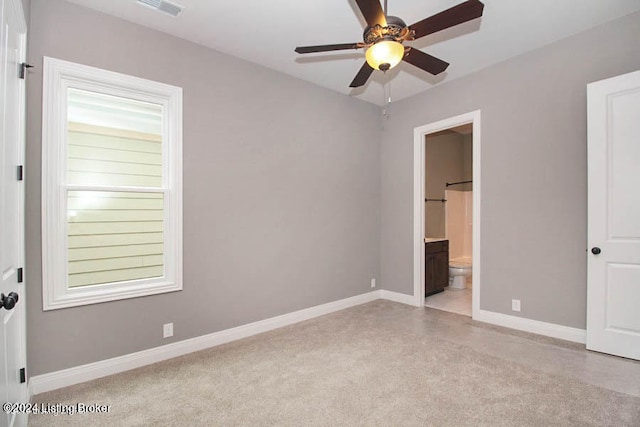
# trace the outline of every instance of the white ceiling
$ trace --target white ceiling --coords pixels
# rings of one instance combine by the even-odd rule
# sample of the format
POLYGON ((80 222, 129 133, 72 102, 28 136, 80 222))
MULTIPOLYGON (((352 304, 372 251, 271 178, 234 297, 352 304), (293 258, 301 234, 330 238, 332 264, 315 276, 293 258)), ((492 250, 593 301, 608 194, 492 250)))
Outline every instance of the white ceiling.
MULTIPOLYGON (((386 103, 386 93, 390 92, 394 101, 405 98, 525 52, 612 20, 640 10, 640 0, 485 0, 484 17, 408 43, 450 63, 447 71, 435 77, 404 62, 385 74, 376 70, 366 86, 354 89, 348 87, 364 61, 363 50, 300 55, 294 52, 295 46, 361 42, 365 22, 354 0, 170 0, 186 8, 178 17, 173 17, 138 4, 135 0, 66 0, 148 27, 168 33, 316 84, 379 105, 386 103)), ((388 14, 400 17, 409 25, 462 2, 462 0, 388 0, 388 14)))

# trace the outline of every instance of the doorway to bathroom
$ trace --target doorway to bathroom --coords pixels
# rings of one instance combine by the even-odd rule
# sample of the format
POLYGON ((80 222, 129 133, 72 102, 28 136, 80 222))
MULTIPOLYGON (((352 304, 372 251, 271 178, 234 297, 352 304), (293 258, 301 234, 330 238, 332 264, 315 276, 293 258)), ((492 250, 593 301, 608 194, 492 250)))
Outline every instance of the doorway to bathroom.
POLYGON ((455 313, 471 316, 472 307, 472 220, 473 216, 472 181, 472 124, 469 123, 426 135, 425 140, 425 286, 425 306, 455 313))
POLYGON ((422 126, 414 130, 414 298, 416 306, 425 306, 469 316, 479 312, 480 290, 480 110, 422 126))

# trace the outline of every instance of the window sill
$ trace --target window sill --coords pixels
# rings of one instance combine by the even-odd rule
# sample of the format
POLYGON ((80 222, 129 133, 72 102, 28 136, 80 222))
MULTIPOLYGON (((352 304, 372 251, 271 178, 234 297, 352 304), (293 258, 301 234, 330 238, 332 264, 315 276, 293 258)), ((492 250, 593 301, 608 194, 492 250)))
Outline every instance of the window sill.
POLYGON ((137 283, 134 281, 124 283, 86 286, 78 288, 70 288, 55 297, 46 293, 42 296, 44 300, 43 309, 45 311, 87 305, 132 298, 141 297, 171 292, 182 291, 182 283, 169 282, 165 281, 149 283, 137 283))

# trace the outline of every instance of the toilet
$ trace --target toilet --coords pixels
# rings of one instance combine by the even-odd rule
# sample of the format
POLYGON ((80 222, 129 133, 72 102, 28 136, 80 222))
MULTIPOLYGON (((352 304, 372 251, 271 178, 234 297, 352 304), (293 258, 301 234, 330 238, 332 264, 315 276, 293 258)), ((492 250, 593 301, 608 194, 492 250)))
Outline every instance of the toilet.
POLYGON ((450 260, 449 265, 449 271, 450 283, 449 287, 453 289, 463 289, 467 288, 467 278, 471 276, 472 272, 472 263, 470 258, 458 258, 450 260))

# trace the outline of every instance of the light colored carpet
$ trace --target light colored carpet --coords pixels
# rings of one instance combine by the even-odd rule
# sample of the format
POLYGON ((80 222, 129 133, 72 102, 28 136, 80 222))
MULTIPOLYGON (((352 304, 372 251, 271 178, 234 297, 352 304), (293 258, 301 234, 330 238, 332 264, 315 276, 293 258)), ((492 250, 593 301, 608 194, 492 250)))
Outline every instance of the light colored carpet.
MULTIPOLYGON (((374 302, 186 356, 98 380, 35 396, 32 402, 110 404, 109 414, 31 416, 29 426, 255 426, 575 426, 640 426, 640 398, 589 384, 568 376, 556 375, 484 353, 428 333, 419 333, 421 323, 431 321, 426 311, 386 301, 374 302), (410 328, 398 327, 398 314, 405 316, 410 328)), ((459 327, 480 328, 469 320, 461 323, 459 327)))

